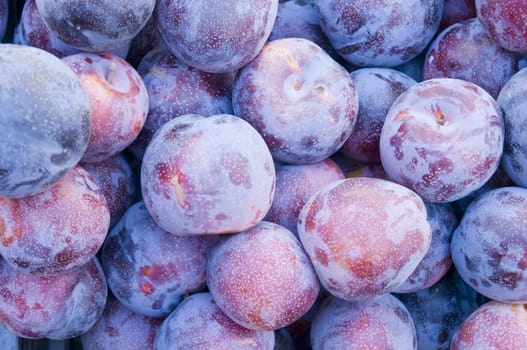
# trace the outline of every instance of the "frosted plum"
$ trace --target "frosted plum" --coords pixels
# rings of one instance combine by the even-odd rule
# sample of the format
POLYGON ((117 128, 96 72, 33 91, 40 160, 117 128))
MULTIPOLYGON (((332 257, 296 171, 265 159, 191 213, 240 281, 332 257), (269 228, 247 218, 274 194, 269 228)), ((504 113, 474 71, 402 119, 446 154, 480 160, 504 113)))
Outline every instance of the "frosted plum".
POLYGON ((207 256, 210 238, 205 236, 177 236, 161 229, 150 217, 143 202, 138 202, 128 209, 124 216, 114 227, 110 232, 103 246, 101 260, 107 279, 109 287, 120 302, 133 311, 146 316, 155 317, 167 316, 181 300, 184 295, 205 287, 207 256))
POLYGON ((164 321, 156 336, 154 349, 159 350, 169 349, 174 350, 184 350, 188 349, 205 350, 211 349, 220 350, 229 350, 233 349, 246 350, 274 350, 275 338, 273 331, 256 331, 245 328, 231 320, 216 304, 210 293, 199 293, 187 297, 164 321))
POLYGON ((136 183, 136 175, 122 153, 99 162, 81 163, 81 166, 92 175, 95 181, 102 192, 110 210, 110 227, 113 227, 131 205, 135 202, 138 195, 138 189, 136 183))
POLYGON ((157 0, 156 13, 160 33, 164 41, 177 58, 188 65, 206 72, 221 73, 237 70, 251 61, 260 51, 270 34, 276 18, 278 5, 278 0, 233 0, 229 1, 215 0, 157 0))
POLYGON ((526 274, 527 266, 527 189, 519 187, 504 187, 489 191, 472 201, 464 214, 460 224, 453 234, 451 245, 451 251, 453 262, 462 278, 473 288, 480 293, 492 299, 504 302, 517 303, 527 303, 527 278, 526 274))
POLYGON ((80 338, 83 350, 106 350, 111 349, 144 350, 153 349, 155 337, 163 319, 143 316, 135 313, 126 308, 109 293, 106 305, 102 314, 93 327, 87 332, 82 334, 80 338))
POLYGON ((108 231, 110 219, 110 212, 104 196, 91 175, 80 166, 76 166, 55 184, 45 191, 38 194, 21 198, 0 198, 0 253, 5 260, 15 268, 25 273, 44 275, 60 273, 86 263, 95 255, 103 243, 108 231))
POLYGON ((41 49, 11 44, 0 44, 0 75, 2 79, 0 86, 0 141, 0 197, 22 197, 44 191, 66 174, 79 161, 87 147, 90 128, 90 113, 89 100, 76 75, 60 59, 41 49))
POLYGON ((458 225, 458 220, 453 207, 447 204, 431 203, 425 203, 428 219, 432 232, 432 239, 430 247, 423 259, 407 280, 401 285, 396 288, 393 292, 400 293, 411 293, 432 286, 442 278, 448 271, 452 265, 452 261, 450 253, 450 246, 452 234, 458 225))
POLYGON ((483 185, 492 175, 498 167, 503 148, 504 130, 502 114, 497 103, 487 92, 477 85, 460 79, 438 78, 423 81, 409 88, 394 102, 387 115, 380 137, 380 152, 382 164, 390 179, 415 191, 427 202, 451 202, 469 194, 483 185))
POLYGON ((527 23, 526 19, 527 13, 527 3, 522 0, 475 0, 477 16, 481 21, 492 38, 501 46, 507 50, 511 51, 524 53, 527 52, 527 23))
POLYGON ((523 349, 527 348, 527 311, 525 305, 517 305, 501 303, 496 301, 492 301, 483 305, 471 314, 461 325, 454 335, 450 349, 453 350, 478 350, 482 349, 497 350, 523 349))
POLYGON ((314 304, 319 292, 319 283, 312 266, 300 243, 290 231, 280 225, 263 221, 254 227, 229 237, 222 241, 213 249, 207 268, 207 282, 210 292, 218 306, 230 318, 244 327, 255 330, 275 330, 288 325, 301 318, 314 304))
POLYGON ((233 107, 236 115, 246 120, 258 130, 265 140, 275 160, 287 163, 300 164, 319 162, 337 151, 349 136, 355 123, 358 110, 358 99, 353 81, 347 71, 318 46, 308 40, 299 38, 286 38, 268 42, 257 57, 248 65, 241 69, 233 87, 233 107))
POLYGON ((431 44, 425 57, 424 70, 424 79, 441 78, 456 78, 472 82, 483 88, 492 96, 496 98, 502 87, 519 69, 521 55, 506 50, 497 45, 487 33, 485 29, 476 17, 463 22, 454 24, 443 31, 431 44))
POLYGON ((348 349, 352 350, 369 349, 393 350, 400 349, 411 350, 416 348, 416 332, 412 318, 405 306, 395 297, 389 294, 372 300, 357 302, 352 302, 333 297, 325 300, 313 321, 311 332, 311 344, 313 350, 336 349, 348 349))
POLYGON ((103 312, 107 297, 107 288, 103 272, 95 257, 86 264, 64 273, 51 276, 37 276, 20 272, 14 269, 1 258, 0 261, 0 322, 3 326, 22 337, 34 339, 38 338, 65 339, 80 335, 88 331, 96 322, 103 312))
POLYGON ((432 236, 423 201, 411 190, 390 181, 373 178, 357 177, 334 182, 324 187, 311 197, 300 212, 298 223, 298 234, 322 284, 332 295, 348 300, 356 301, 369 299, 389 293, 408 278, 424 257, 430 245, 432 236))
POLYGON ((321 27, 338 53, 347 61, 359 67, 372 66, 394 67, 410 60, 424 50, 437 30, 441 19, 443 0, 403 0, 381 1, 376 0, 356 1, 332 0, 314 0, 320 17, 321 27))
POLYGON ((167 231, 178 234, 214 234, 239 232, 255 225, 262 220, 270 208, 274 194, 275 178, 275 171, 272 157, 264 141, 257 131, 241 118, 226 114, 205 117, 194 115, 186 115, 170 120, 160 128, 150 143, 144 155, 141 172, 142 191, 146 206, 155 221, 167 231))
POLYGON ((93 0, 88 2, 83 0, 35 0, 38 10, 49 29, 61 40, 67 44, 83 51, 99 52, 112 50, 128 44, 139 32, 145 25, 153 12, 156 0, 123 1, 105 0, 93 0))
POLYGON ((299 212, 310 197, 324 186, 334 181, 343 179, 344 175, 338 166, 329 158, 317 163, 302 165, 292 165, 282 164, 276 166, 276 188, 275 193, 271 207, 266 215, 265 220, 279 224, 290 230, 292 233, 297 234, 297 221, 299 212))
POLYGON ((527 176, 525 172, 527 165, 527 154, 525 150, 527 147, 526 139, 527 141, 527 98, 527 67, 514 75, 506 84, 498 96, 497 101, 503 112, 503 116, 505 124, 505 133, 504 148, 502 160, 502 165, 505 172, 516 184, 523 187, 527 187, 527 176))
POLYGON ((359 102, 359 106, 357 119, 350 136, 340 149, 340 152, 353 159, 363 162, 380 162, 379 147, 379 139, 386 115, 389 109, 398 96, 417 82, 405 74, 396 70, 388 68, 363 68, 355 70, 350 73, 357 91, 359 102))

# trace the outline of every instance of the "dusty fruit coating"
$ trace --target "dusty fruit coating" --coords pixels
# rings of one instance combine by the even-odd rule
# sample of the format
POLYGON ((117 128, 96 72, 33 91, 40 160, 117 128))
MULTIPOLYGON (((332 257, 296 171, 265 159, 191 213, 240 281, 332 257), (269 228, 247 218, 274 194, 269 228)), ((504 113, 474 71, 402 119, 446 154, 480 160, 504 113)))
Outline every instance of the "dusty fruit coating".
POLYGON ((255 225, 265 216, 271 205, 275 187, 275 170, 271 155, 264 141, 257 131, 241 118, 224 114, 207 117, 192 115, 181 116, 166 123, 158 131, 148 146, 143 159, 141 174, 142 191, 146 207, 156 222, 167 231, 177 234, 215 234, 239 232, 255 225))
POLYGON ((504 187, 489 191, 478 197, 470 204, 452 238, 451 251, 453 262, 462 278, 473 288, 480 293, 492 299, 503 302, 516 303, 527 303, 527 278, 525 274, 527 267, 527 232, 526 228, 527 216, 527 189, 519 187, 504 187))
POLYGON ((324 187, 312 196, 300 212, 298 224, 298 233, 303 246, 310 258, 322 284, 332 295, 348 300, 356 301, 369 299, 389 293, 407 279, 423 258, 431 243, 431 229, 426 216, 426 209, 422 200, 412 191, 398 184, 386 180, 371 178, 357 177, 338 181, 324 187))
POLYGON ((495 301, 492 301, 485 304, 472 313, 461 325, 453 337, 450 350, 474 350, 485 349, 498 350, 521 349, 527 348, 527 311, 525 305, 506 304, 495 301))
POLYGON ((156 13, 160 34, 164 41, 177 58, 188 65, 206 72, 218 73, 234 71, 249 63, 259 52, 269 36, 275 21, 278 5, 278 0, 235 0, 231 1, 211 0, 158 0, 156 8, 156 13))
POLYGON ((233 90, 233 108, 236 115, 246 120, 258 130, 265 140, 275 160, 287 163, 300 164, 319 162, 336 152, 350 135, 358 113, 358 99, 354 84, 347 71, 317 45, 305 39, 295 38, 286 38, 268 42, 256 58, 248 65, 241 69, 236 79, 233 90))
POLYGON ((415 191, 427 202, 451 202, 467 195, 481 187, 492 175, 498 167, 503 148, 504 130, 502 113, 495 100, 482 88, 472 83, 459 79, 437 78, 424 81, 413 86, 404 92, 393 104, 387 114, 380 137, 380 152, 382 164, 389 178, 415 191))
POLYGON ((352 302, 333 297, 330 297, 324 301, 314 318, 311 330, 311 343, 313 350, 336 349, 373 349, 394 350, 399 349, 416 350, 416 333, 414 323, 406 307, 393 295, 388 294, 372 300, 357 302, 352 302))
POLYGON ((188 297, 164 320, 156 336, 154 349, 159 350, 171 349, 176 350, 194 349, 205 350, 209 349, 222 350, 238 349, 243 350, 274 350, 275 336, 272 331, 256 331, 245 328, 230 319, 217 305, 210 293, 197 293, 188 297))
POLYGON ((41 275, 48 275, 60 273, 84 264, 93 258, 105 240, 108 231, 110 219, 110 212, 105 197, 91 175, 80 166, 76 166, 54 185, 45 191, 38 194, 21 198, 0 198, 0 253, 5 260, 15 268, 23 272, 41 275))
POLYGON ((0 44, 0 74, 3 82, 0 86, 0 133, 2 137, 0 141, 0 197, 21 197, 38 193, 48 188, 62 177, 77 164, 87 147, 90 128, 90 113, 89 100, 76 75, 60 59, 41 49, 18 45, 0 44))
POLYGON ((237 323, 247 328, 257 330, 275 330, 291 324, 303 316, 315 302, 319 292, 319 283, 312 266, 300 243, 292 233, 280 225, 263 221, 256 226, 227 238, 213 249, 207 268, 207 283, 210 291, 219 308, 237 323))

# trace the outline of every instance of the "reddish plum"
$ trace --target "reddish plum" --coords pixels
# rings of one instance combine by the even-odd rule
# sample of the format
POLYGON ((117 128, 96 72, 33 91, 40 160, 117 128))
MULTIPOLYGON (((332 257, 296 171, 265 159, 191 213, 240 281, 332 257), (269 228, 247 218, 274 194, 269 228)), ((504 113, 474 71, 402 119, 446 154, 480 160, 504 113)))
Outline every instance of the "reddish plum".
POLYGON ((414 323, 406 307, 395 297, 389 294, 372 300, 357 302, 352 302, 333 297, 325 300, 313 321, 311 332, 311 344, 313 350, 338 349, 348 349, 353 350, 368 349, 391 350, 401 349, 408 350, 416 350, 416 333, 414 323))
POLYGON ((454 335, 450 349, 453 350, 479 350, 483 349, 496 350, 527 349, 527 307, 524 305, 513 305, 492 301, 483 305, 472 313, 461 325, 454 335))
POLYGON ((391 106, 382 129, 380 141, 380 152, 382 164, 389 178, 415 191, 427 202, 451 202, 466 196, 480 187, 491 177, 498 167, 503 148, 504 131, 502 114, 495 100, 482 88, 472 83, 459 79, 437 78, 424 81, 413 86, 404 92, 391 106))
POLYGON ((7 44, 0 44, 0 75, 2 79, 0 86, 0 147, 0 197, 21 197, 38 193, 50 187, 76 165, 87 148, 90 129, 90 110, 88 98, 78 78, 71 69, 58 58, 43 50, 26 46, 7 44))
POLYGON ((502 110, 505 124, 505 131, 504 150, 502 160, 503 170, 518 186, 527 187, 527 176, 525 172, 527 165, 527 155, 526 151, 527 145, 526 140, 527 122, 526 118, 527 104, 527 68, 524 68, 513 76, 506 84, 498 96, 497 101, 502 110))
POLYGON ((347 178, 356 177, 369 177, 382 179, 389 180, 385 172, 380 163, 368 163, 366 164, 362 164, 350 170, 345 174, 347 178))
POLYGON ((236 115, 246 120, 253 125, 264 138, 275 160, 288 163, 301 164, 318 162, 328 157, 339 149, 351 133, 358 110, 358 99, 353 81, 346 70, 317 45, 305 39, 297 38, 286 38, 268 42, 257 57, 248 65, 241 69, 233 87, 233 107, 236 115))
POLYGON ((383 1, 375 0, 355 1, 333 0, 316 0, 315 2, 320 18, 321 27, 328 37, 332 45, 343 58, 354 65, 362 67, 369 66, 376 66, 391 67, 399 65, 412 59, 425 49, 438 28, 442 14, 443 0, 401 0, 383 1))
POLYGON ((344 175, 338 166, 331 159, 327 159, 317 163, 302 165, 290 165, 284 164, 276 166, 276 189, 271 208, 264 219, 281 225, 288 229, 297 236, 297 221, 299 212, 310 197, 324 186, 334 181, 343 179, 344 175))
POLYGON ((203 350, 213 349, 218 350, 274 350, 275 338, 273 331, 256 331, 245 328, 231 320, 217 305, 209 293, 199 293, 187 297, 164 321, 156 336, 154 349, 159 350, 169 349, 174 350, 184 350, 188 349, 203 350))
POLYGON ((160 33, 166 44, 178 59, 190 66, 206 72, 221 73, 237 70, 251 61, 259 52, 270 35, 277 14, 278 0, 233 0, 229 1, 215 0, 157 0, 156 13, 160 33))
POLYGON ((38 194, 21 198, 0 198, 0 255, 11 265, 22 272, 43 275, 56 274, 87 263, 97 252, 104 242, 109 228, 110 214, 107 202, 92 176, 80 166, 76 166, 55 184, 50 188, 38 194))
POLYGON ((472 201, 463 216, 460 224, 453 234, 451 245, 452 260, 457 270, 466 283, 480 293, 492 299, 504 302, 517 303, 527 303, 527 229, 527 189, 519 187, 504 187, 489 191, 472 201))
POLYGON ((340 149, 340 152, 353 159, 363 162, 380 162, 379 145, 379 139, 386 115, 389 109, 398 96, 412 86, 417 82, 405 74, 396 70, 388 68, 361 68, 350 73, 358 93, 359 105, 357 120, 350 136, 340 149))
POLYGON ((181 116, 165 123, 158 131, 150 143, 144 155, 141 172, 142 191, 146 206, 155 221, 167 231, 178 234, 214 234, 239 232, 255 225, 264 218, 271 205, 274 193, 275 179, 275 170, 271 155, 264 141, 257 131, 241 118, 226 114, 207 117, 192 115, 181 116))
POLYGON ((425 205, 419 196, 410 190, 395 183, 382 179, 359 177, 334 182, 326 186, 312 196, 300 212, 298 223, 298 233, 301 241, 314 266, 322 285, 333 295, 344 299, 356 301, 368 299, 389 293, 408 278, 422 260, 430 245, 432 236, 430 226, 427 220, 425 205))
POLYGON ((143 202, 138 202, 127 210, 124 216, 111 230, 103 246, 101 260, 107 279, 109 287, 120 302, 133 311, 146 316, 157 317, 167 316, 176 306, 184 295, 205 287, 207 256, 210 240, 208 236, 177 236, 162 229, 154 222, 148 213, 143 202))
POLYGON ((91 114, 91 128, 89 141, 87 149, 82 158, 82 162, 98 162, 115 155, 123 150, 136 139, 145 122, 149 104, 147 91, 144 83, 137 71, 126 61, 112 54, 79 53, 65 57, 62 59, 78 76, 90 100, 91 114))
POLYGON ((82 334, 80 338, 83 350, 104 350, 113 349, 142 350, 153 349, 155 337, 163 319, 143 316, 135 313, 125 307, 109 293, 107 303, 101 316, 95 324, 88 332, 82 334))
POLYGON ((424 70, 424 79, 441 78, 456 78, 472 82, 483 88, 495 98, 503 86, 518 70, 521 57, 519 54, 507 51, 496 44, 487 33, 481 23, 476 17, 463 22, 454 24, 443 31, 431 44, 425 57, 424 70))
POLYGON ((156 0, 121 1, 105 0, 93 0, 88 2, 83 0, 35 0, 38 10, 49 29, 61 40, 67 44, 83 51, 109 51, 127 45, 139 32, 145 25, 153 12, 156 0))
POLYGON ((279 225, 268 222, 260 222, 258 225, 240 233, 231 236, 222 241, 213 249, 207 268, 207 282, 210 292, 218 306, 228 317, 244 327, 255 330, 275 330, 288 325, 301 318, 315 302, 319 292, 319 283, 312 266, 300 243, 290 231, 279 225))
POLYGON ((96 322, 103 312, 107 297, 107 287, 101 267, 95 258, 86 264, 64 273, 51 276, 39 276, 23 273, 13 268, 0 258, 0 323, 9 330, 24 338, 39 338, 62 339, 71 338, 87 332, 96 322))
POLYGON ((490 36, 501 46, 507 50, 511 51, 524 53, 527 52, 527 3, 523 0, 476 0, 475 2, 477 15, 487 30, 490 36))

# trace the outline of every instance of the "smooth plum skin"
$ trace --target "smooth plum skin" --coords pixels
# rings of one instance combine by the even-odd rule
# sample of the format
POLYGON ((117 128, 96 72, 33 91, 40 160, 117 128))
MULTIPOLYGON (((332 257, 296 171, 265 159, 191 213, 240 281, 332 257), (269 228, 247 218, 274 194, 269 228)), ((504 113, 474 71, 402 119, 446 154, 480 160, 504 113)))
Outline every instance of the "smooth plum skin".
POLYGON ((527 232, 525 223, 527 219, 527 189, 519 187, 504 187, 489 191, 472 201, 464 214, 460 224, 453 234, 451 245, 451 253, 454 265, 464 281, 477 291, 489 298, 503 302, 514 303, 527 303, 527 278, 525 274, 527 267, 527 232))
POLYGON ((177 58, 186 64, 203 71, 213 73, 223 73, 237 70, 249 63, 259 52, 270 35, 277 14, 278 0, 235 0, 226 2, 219 0, 157 0, 156 13, 160 33, 164 41, 177 58))
POLYGON ((210 293, 197 293, 188 297, 164 320, 156 336, 154 350, 161 350, 169 349, 176 350, 192 349, 201 350, 213 349, 218 350, 229 350, 233 349, 248 350, 274 350, 275 338, 273 331, 258 331, 247 329, 231 320, 217 305, 210 293))
POLYGON ((519 69, 521 55, 503 49, 489 36, 478 18, 474 18, 463 22, 454 24, 443 31, 431 44, 426 55, 423 72, 425 80, 435 78, 456 78, 472 82, 483 88, 495 99, 504 85, 519 69))
POLYGON ((316 0, 315 4, 320 17, 321 27, 337 52, 341 56, 348 62, 360 67, 380 66, 385 67, 393 67, 409 61, 425 49, 435 33, 440 23, 443 4, 443 0, 414 0, 380 1, 376 0, 356 1, 334 0, 316 0))
POLYGON ((144 156, 141 171, 142 191, 146 206, 155 221, 164 229, 175 234, 215 234, 239 232, 255 225, 264 218, 271 205, 274 193, 275 179, 275 170, 271 155, 264 141, 254 128, 242 119, 228 114, 206 117, 191 115, 180 116, 166 123, 160 128, 148 146, 144 156))
POLYGON ((86 263, 95 255, 104 242, 109 228, 110 214, 108 206, 104 196, 91 175, 80 166, 76 166, 54 185, 45 191, 38 194, 21 198, 0 198, 0 253, 5 260, 15 268, 23 272, 41 275, 49 275, 63 272, 86 263))
POLYGON ((527 12, 527 4, 521 0, 476 0, 475 2, 477 15, 487 30, 490 36, 503 48, 510 51, 523 53, 527 52, 527 24, 526 20, 527 12))
POLYGON ((33 339, 45 338, 56 339, 64 339, 76 337, 88 331, 96 322, 102 313, 107 299, 107 287, 103 272, 98 261, 94 258, 86 264, 64 273, 52 276, 37 276, 20 272, 14 269, 2 259, 0 259, 0 280, 1 284, 0 293, 0 321, 4 327, 21 337, 33 339))
POLYGON ((336 349, 348 349, 352 350, 369 349, 392 350, 401 349, 410 350, 416 350, 416 333, 414 323, 410 314, 405 306, 393 295, 388 294, 375 299, 359 302, 352 302, 333 297, 325 300, 314 318, 311 330, 311 344, 313 350, 336 349))
POLYGON ((389 293, 408 278, 423 258, 430 245, 432 236, 431 229, 426 217, 426 211, 423 201, 413 191, 390 181, 375 178, 357 177, 334 182, 324 187, 312 196, 300 212, 298 223, 298 234, 303 246, 307 253, 323 286, 333 295, 346 300, 355 301, 367 300, 389 293))
POLYGON ((350 136, 342 146, 340 152, 353 159, 364 162, 380 163, 379 142, 381 132, 387 112, 397 97, 410 87, 416 84, 416 81, 405 74, 396 70, 388 68, 364 68, 355 70, 350 73, 356 88, 359 101, 359 106, 357 119, 350 136))
POLYGON ((424 201, 440 203, 451 202, 461 198, 478 189, 491 177, 498 167, 503 148, 504 131, 502 113, 496 102, 487 92, 477 85, 460 79, 437 78, 423 81, 406 90, 391 106, 381 132, 380 145, 381 162, 390 179, 411 189, 420 195, 424 201))
POLYGON ((122 305, 113 295, 109 294, 105 308, 97 322, 85 333, 80 336, 81 345, 84 350, 102 350, 115 349, 140 350, 153 349, 154 344, 154 340, 164 318, 155 318, 143 316, 133 312, 122 305))
POLYGON ((50 187, 78 163, 87 147, 90 128, 90 113, 89 100, 76 75, 60 59, 41 49, 11 44, 0 44, 0 75, 4 81, 0 86, 0 133, 2 137, 0 141, 0 197, 21 197, 38 193, 50 187))
POLYGON ((0 0, 0 42, 4 37, 6 32, 8 21, 9 15, 8 17, 9 11, 9 7, 8 0, 0 0))
POLYGON ((153 12, 156 1, 152 0, 129 1, 95 0, 88 2, 81 0, 35 0, 38 10, 46 24, 55 36, 67 44, 83 51, 95 52, 108 51, 127 45, 139 32, 146 24, 153 12))
POLYGON ((444 0, 443 9, 440 25, 437 32, 439 33, 448 27, 456 23, 473 18, 477 16, 476 11, 476 6, 474 0, 444 0))
POLYGON ((109 287, 118 300, 128 308, 139 314, 152 317, 163 317, 168 315, 181 300, 184 295, 194 292, 205 287, 207 256, 208 249, 211 242, 208 236, 178 236, 161 229, 151 218, 143 202, 138 202, 128 209, 124 216, 110 231, 102 249, 101 262, 106 275, 109 287))
POLYGON ((527 311, 525 305, 518 305, 501 303, 496 301, 492 301, 483 305, 472 313, 461 325, 454 335, 450 349, 453 350, 477 350, 481 349, 498 350, 521 349, 527 348, 527 311))
POLYGON ((98 162, 115 155, 122 151, 136 139, 146 121, 149 104, 149 99, 145 84, 137 71, 126 61, 112 54, 100 53, 80 53, 66 57, 62 59, 77 75, 90 100, 91 114, 91 128, 88 146, 82 158, 82 162, 98 162))
POLYGON ((210 292, 220 309, 233 320, 244 327, 255 330, 275 330, 291 324, 302 317, 314 304, 319 292, 319 283, 312 266, 300 243, 294 235, 284 227, 273 223, 263 221, 247 230, 231 236, 218 244, 213 250, 207 266, 207 283, 210 292))
POLYGON ((503 156, 501 163, 506 174, 518 185, 523 187, 527 187, 527 177, 525 173, 527 166, 527 156, 525 150, 527 146, 526 141, 527 124, 525 119, 527 108, 527 69, 524 68, 513 76, 505 85, 498 96, 497 101, 502 111, 505 124, 505 135, 503 156))
POLYGON ((268 42, 259 54, 251 63, 240 70, 233 88, 233 106, 235 115, 245 119, 258 130, 265 140, 275 160, 293 164, 302 164, 319 162, 336 152, 349 136, 355 123, 358 110, 358 99, 354 84, 347 71, 318 46, 308 40, 299 38, 286 38, 268 42))

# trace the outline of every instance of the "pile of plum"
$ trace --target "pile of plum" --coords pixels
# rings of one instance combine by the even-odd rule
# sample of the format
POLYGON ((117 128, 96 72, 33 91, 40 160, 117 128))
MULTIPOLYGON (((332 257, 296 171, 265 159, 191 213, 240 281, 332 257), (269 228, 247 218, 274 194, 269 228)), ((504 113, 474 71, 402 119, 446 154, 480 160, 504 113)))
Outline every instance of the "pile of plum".
POLYGON ((504 350, 527 349, 527 78, 527 3, 523 0, 134 0, 0 0, 0 173, 0 325, 24 342, 65 341, 78 350, 108 349, 257 349, 504 350))

